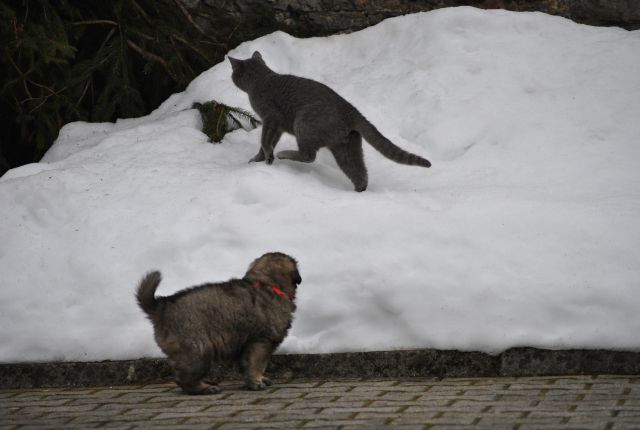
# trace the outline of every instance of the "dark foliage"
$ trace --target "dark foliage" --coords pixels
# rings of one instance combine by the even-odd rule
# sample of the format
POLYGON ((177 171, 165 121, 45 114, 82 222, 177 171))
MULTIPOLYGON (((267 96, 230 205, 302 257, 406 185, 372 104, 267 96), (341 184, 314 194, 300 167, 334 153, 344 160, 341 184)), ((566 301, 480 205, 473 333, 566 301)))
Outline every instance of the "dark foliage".
POLYGON ((3 126, 0 132, 0 175, 9 168, 39 160, 55 139, 62 125, 77 120, 99 122, 144 115, 173 93, 182 90, 195 76, 223 59, 229 48, 260 31, 261 26, 239 22, 237 17, 227 17, 213 6, 209 8, 209 15, 195 17, 177 0, 118 0, 106 2, 89 2, 78 0, 36 0, 8 1, 0 0, 0 38, 2 42, 0 72, 0 116, 3 126), (224 40, 217 40, 203 31, 198 22, 213 23, 220 31, 215 33, 230 35, 224 40))

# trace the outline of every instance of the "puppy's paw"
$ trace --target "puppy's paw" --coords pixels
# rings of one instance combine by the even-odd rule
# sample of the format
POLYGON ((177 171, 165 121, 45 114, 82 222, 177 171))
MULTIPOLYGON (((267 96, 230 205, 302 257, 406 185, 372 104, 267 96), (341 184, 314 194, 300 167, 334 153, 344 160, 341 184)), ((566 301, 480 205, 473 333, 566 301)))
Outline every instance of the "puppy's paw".
POLYGON ((246 383, 247 390, 256 391, 266 390, 268 384, 266 384, 263 379, 263 381, 258 382, 254 381, 246 383))
POLYGON ((221 393, 222 389, 219 386, 215 385, 209 385, 209 386, 205 388, 202 392, 199 393, 202 395, 210 395, 217 394, 221 393))
POLYGON ((270 155, 270 156, 266 158, 266 164, 270 165, 273 164, 274 158, 273 154, 270 155))
POLYGON ((273 384, 271 380, 267 377, 262 377, 262 383, 266 386, 271 386, 273 384))
POLYGON ((179 384, 185 393, 191 395, 206 395, 217 394, 222 391, 220 387, 216 384, 212 384, 206 381, 202 381, 196 384, 179 384))

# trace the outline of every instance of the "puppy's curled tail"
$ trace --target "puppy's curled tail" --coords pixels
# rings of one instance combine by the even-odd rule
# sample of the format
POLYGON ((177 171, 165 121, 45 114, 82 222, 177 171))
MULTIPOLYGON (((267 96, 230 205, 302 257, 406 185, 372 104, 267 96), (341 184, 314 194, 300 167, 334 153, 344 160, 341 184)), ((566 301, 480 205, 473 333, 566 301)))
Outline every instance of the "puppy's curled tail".
POLYGON ((151 316, 155 313, 158 303, 155 297, 155 292, 162 279, 160 271, 152 271, 145 275, 139 284, 136 295, 137 301, 142 310, 148 315, 151 316))

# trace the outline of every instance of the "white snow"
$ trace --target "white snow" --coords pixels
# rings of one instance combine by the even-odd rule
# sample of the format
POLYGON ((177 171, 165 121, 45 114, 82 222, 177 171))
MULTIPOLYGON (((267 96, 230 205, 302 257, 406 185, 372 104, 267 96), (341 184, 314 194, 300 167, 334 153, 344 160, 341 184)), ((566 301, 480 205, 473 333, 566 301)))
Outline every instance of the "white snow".
MULTIPOLYGON (((231 132, 220 145, 206 143, 193 102, 213 99, 250 110, 247 96, 232 85, 228 61, 203 73, 182 93, 174 95, 149 116, 106 124, 69 123, 41 162, 13 169, 0 178, 0 362, 119 359, 162 355, 153 340, 151 326, 132 297, 138 281, 148 270, 159 268, 165 276, 158 293, 165 296, 190 285, 242 276, 250 261, 268 250, 286 251, 299 260, 302 278, 294 324, 279 353, 301 353, 408 348, 452 348, 496 352, 515 346, 640 349, 640 31, 591 27, 543 14, 454 8, 390 19, 355 34, 301 40, 279 32, 241 45, 229 54, 242 59, 259 49, 272 69, 323 81, 353 103, 395 144, 433 161, 432 169, 398 165, 364 145, 370 178, 368 191, 356 194, 326 149, 310 165, 278 160, 271 166, 247 162, 258 150, 260 130, 231 132)), ((295 147, 294 138, 285 136, 276 149, 295 147)))

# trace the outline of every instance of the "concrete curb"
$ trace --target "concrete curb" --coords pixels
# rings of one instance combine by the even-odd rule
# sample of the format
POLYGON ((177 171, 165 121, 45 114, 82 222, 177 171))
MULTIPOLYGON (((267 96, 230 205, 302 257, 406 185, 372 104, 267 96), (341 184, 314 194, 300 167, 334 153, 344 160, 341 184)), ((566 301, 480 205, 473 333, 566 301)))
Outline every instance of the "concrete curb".
MULTIPOLYGON (((514 348, 497 355, 475 352, 466 352, 451 350, 413 350, 297 355, 277 355, 272 358, 268 371, 269 375, 275 379, 391 377, 396 378, 424 377, 428 376, 449 377, 535 376, 597 374, 640 375, 640 352, 603 350, 548 350, 532 348, 514 348)), ((51 387, 104 386, 134 384, 159 383, 172 380, 172 373, 166 359, 144 359, 120 361, 28 363, 0 364, 0 389, 51 387)), ((220 380, 239 379, 239 374, 231 364, 227 367, 217 366, 211 371, 211 376, 220 380)))

